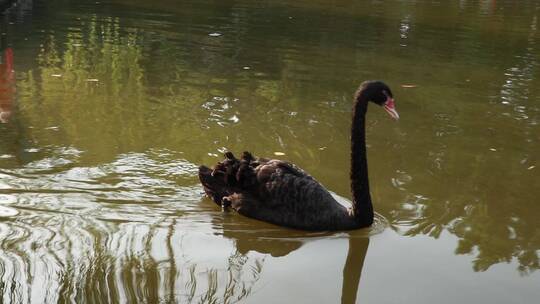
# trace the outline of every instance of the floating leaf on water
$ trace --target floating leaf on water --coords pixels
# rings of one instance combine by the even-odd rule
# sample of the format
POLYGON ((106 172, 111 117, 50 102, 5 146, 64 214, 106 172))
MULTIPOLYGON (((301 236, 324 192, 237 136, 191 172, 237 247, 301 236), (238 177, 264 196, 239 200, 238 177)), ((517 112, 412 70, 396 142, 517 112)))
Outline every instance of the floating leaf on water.
POLYGON ((279 156, 283 156, 286 154, 282 152, 274 152, 274 155, 279 156))
POLYGON ((12 217, 18 215, 19 213, 19 211, 13 208, 4 206, 0 206, 0 218, 12 217))
POLYGON ((417 86, 418 85, 410 84, 402 84, 401 87, 404 88, 416 88, 417 86))
POLYGON ((222 33, 215 32, 213 33, 208 34, 208 36, 215 37, 219 37, 223 35, 222 33))

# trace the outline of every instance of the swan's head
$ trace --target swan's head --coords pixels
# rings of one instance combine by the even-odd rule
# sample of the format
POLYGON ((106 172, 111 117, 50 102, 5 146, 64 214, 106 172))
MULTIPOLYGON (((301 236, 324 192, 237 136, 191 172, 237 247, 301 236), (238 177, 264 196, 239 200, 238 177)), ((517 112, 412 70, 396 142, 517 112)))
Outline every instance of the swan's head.
POLYGON ((389 115, 396 120, 400 118, 395 108, 395 104, 392 93, 390 89, 386 84, 381 81, 365 81, 360 85, 359 89, 356 94, 357 100, 361 98, 366 100, 371 101, 384 108, 389 115))

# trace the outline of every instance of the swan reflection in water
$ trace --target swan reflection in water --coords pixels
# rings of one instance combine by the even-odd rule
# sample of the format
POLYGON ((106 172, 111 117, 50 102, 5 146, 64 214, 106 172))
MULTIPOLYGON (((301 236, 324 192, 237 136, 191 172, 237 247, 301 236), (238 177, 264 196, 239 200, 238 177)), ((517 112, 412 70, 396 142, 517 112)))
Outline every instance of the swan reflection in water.
MULTIPOLYGON (((271 226, 263 226, 243 220, 238 216, 214 212, 210 221, 213 227, 208 230, 209 221, 197 223, 179 216, 138 222, 79 215, 65 212, 49 212, 33 207, 22 211, 17 219, 5 219, 0 224, 0 291, 2 303, 55 303, 59 302, 92 303, 163 303, 233 303, 245 301, 256 288, 256 284, 264 274, 264 264, 266 259, 285 256, 317 238, 328 238, 325 234, 311 235, 271 226)), ((342 303, 355 303, 361 270, 369 242, 367 235, 355 233, 345 234, 349 239, 349 250, 343 272, 342 303)))
MULTIPOLYGON (((343 267, 342 280, 341 303, 356 303, 357 296, 360 279, 363 266, 369 244, 369 233, 375 232, 384 225, 384 221, 377 213, 375 223, 373 228, 345 232, 338 235, 321 232, 306 232, 286 229, 257 221, 258 220, 245 219, 238 216, 225 217, 223 220, 223 235, 228 238, 234 240, 236 250, 243 255, 247 255, 252 251, 276 257, 283 257, 301 248, 304 244, 324 238, 343 237, 348 239, 348 250, 346 260, 343 267)), ((325 262, 313 260, 312 263, 316 265, 325 262)), ((305 282, 307 285, 312 283, 305 282)))

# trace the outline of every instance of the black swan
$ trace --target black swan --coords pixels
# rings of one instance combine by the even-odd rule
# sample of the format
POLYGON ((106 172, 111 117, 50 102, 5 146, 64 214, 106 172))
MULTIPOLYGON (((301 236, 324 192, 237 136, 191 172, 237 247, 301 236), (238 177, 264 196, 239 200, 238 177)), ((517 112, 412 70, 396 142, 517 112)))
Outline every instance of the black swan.
POLYGON ((351 136, 351 168, 350 175, 353 200, 351 208, 347 208, 337 202, 331 194, 315 179, 293 164, 281 160, 257 158, 245 151, 239 160, 230 152, 225 153, 226 158, 211 169, 205 166, 199 166, 199 178, 207 195, 215 202, 225 208, 230 207, 243 215, 282 226, 305 230, 346 230, 370 226, 373 222, 374 216, 369 187, 365 140, 365 116, 369 100, 381 106, 395 119, 400 118, 394 106, 393 96, 389 87, 381 81, 366 81, 361 84, 355 95, 353 110, 351 136))

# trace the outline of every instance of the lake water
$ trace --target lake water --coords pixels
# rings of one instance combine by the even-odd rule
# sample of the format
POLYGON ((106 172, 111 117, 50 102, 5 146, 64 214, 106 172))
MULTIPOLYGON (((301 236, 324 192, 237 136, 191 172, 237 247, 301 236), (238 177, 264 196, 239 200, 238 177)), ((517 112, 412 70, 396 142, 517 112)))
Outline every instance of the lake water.
POLYGON ((540 1, 329 1, 93 0, 69 1, 19 0, 17 6, 1 14, 0 119, 0 303, 500 303, 536 303, 540 295, 540 1), (352 97, 359 83, 367 79, 382 79, 392 87, 401 121, 392 121, 383 111, 372 104, 367 117, 368 155, 372 196, 378 216, 374 228, 334 233, 309 233, 277 227, 223 211, 204 196, 196 175, 198 164, 213 165, 226 150, 287 159, 299 165, 337 194, 349 199, 349 139, 352 97))

